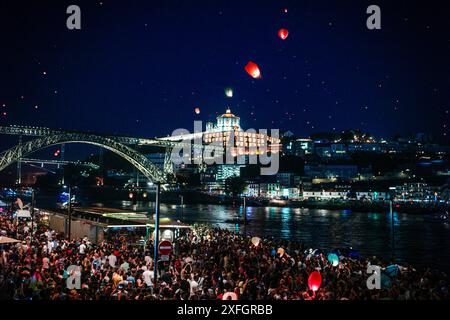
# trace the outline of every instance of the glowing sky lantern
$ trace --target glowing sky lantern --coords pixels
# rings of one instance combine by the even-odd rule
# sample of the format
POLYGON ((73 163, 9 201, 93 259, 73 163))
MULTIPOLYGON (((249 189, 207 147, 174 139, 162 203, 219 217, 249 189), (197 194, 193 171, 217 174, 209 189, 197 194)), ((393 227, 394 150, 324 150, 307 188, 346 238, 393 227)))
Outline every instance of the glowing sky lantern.
POLYGON ((277 253, 281 257, 285 254, 285 250, 282 248, 278 248, 277 253))
POLYGON ((257 64, 251 61, 249 61, 245 67, 245 71, 253 78, 256 79, 261 78, 261 72, 257 64))
POLYGON ((225 88, 225 94, 228 98, 232 98, 233 96, 233 89, 231 88, 225 88))
POLYGON ((258 246, 261 240, 261 238, 257 237, 253 237, 251 240, 252 244, 256 247, 258 246))
POLYGON ((290 32, 286 29, 283 28, 278 31, 278 35, 280 39, 284 40, 288 37, 289 33, 290 32))
POLYGON ((309 289, 315 292, 316 291, 320 288, 322 282, 322 278, 320 273, 317 271, 315 271, 311 273, 308 279, 308 285, 309 289))
POLYGON ((194 110, 196 114, 200 114, 201 111, 200 108, 196 107, 194 110))
POLYGON ((330 253, 327 258, 330 263, 334 266, 338 266, 339 264, 339 258, 336 254, 332 253, 330 253))
POLYGON ((232 292, 227 292, 223 295, 222 300, 238 300, 238 297, 236 293, 232 292))

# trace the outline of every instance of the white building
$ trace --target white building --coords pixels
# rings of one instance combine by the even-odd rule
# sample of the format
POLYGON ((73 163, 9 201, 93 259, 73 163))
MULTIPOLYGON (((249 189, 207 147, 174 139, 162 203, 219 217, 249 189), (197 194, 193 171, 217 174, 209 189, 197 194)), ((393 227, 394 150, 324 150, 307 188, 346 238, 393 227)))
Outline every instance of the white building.
POLYGON ((329 200, 336 199, 347 199, 348 192, 346 191, 328 191, 322 190, 324 191, 303 191, 303 195, 302 195, 304 199, 329 200))

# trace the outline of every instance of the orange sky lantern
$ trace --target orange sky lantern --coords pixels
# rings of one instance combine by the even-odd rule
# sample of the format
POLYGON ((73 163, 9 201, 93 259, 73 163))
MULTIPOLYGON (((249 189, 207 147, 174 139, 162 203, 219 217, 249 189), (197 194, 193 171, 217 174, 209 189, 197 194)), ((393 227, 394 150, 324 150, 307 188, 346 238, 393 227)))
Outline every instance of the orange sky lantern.
POLYGON ((290 32, 286 29, 283 28, 278 31, 278 35, 280 39, 284 40, 288 37, 289 33, 290 32))
POLYGON ((257 79, 261 78, 261 72, 258 65, 255 63, 251 61, 249 61, 245 67, 245 70, 252 78, 257 79))

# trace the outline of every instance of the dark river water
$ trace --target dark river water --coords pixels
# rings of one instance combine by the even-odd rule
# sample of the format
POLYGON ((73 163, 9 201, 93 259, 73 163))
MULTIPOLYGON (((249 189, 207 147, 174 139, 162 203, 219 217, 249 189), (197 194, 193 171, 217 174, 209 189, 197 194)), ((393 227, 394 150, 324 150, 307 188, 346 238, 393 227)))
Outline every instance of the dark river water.
MULTIPOLYGON (((378 256, 389 262, 391 258, 393 249, 392 242, 392 221, 390 213, 364 213, 347 211, 270 207, 248 207, 246 211, 248 223, 244 229, 243 223, 237 226, 234 220, 242 217, 243 211, 242 207, 215 205, 185 205, 182 213, 179 205, 169 205, 161 204, 161 216, 183 221, 190 224, 197 223, 208 223, 219 227, 246 233, 257 236, 270 236, 297 241, 314 248, 328 249, 348 247, 352 247, 364 256, 378 256)), ((408 263, 420 268, 431 267, 450 273, 450 224, 431 220, 425 215, 404 214, 394 212, 394 256, 397 263, 408 263)), ((131 203, 127 201, 118 201, 111 203, 104 203, 103 206, 127 209, 131 209, 131 203)), ((153 204, 139 204, 137 210, 149 211, 154 212, 153 204)))

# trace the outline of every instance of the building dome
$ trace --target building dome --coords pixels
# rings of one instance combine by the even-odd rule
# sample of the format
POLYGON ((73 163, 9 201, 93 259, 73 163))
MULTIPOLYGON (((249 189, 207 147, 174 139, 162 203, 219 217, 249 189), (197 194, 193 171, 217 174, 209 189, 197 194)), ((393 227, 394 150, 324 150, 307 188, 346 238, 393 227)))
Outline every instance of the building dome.
POLYGON ((217 117, 217 129, 220 131, 227 131, 236 130, 236 129, 240 130, 240 119, 237 115, 232 114, 230 108, 228 108, 225 113, 217 117))

